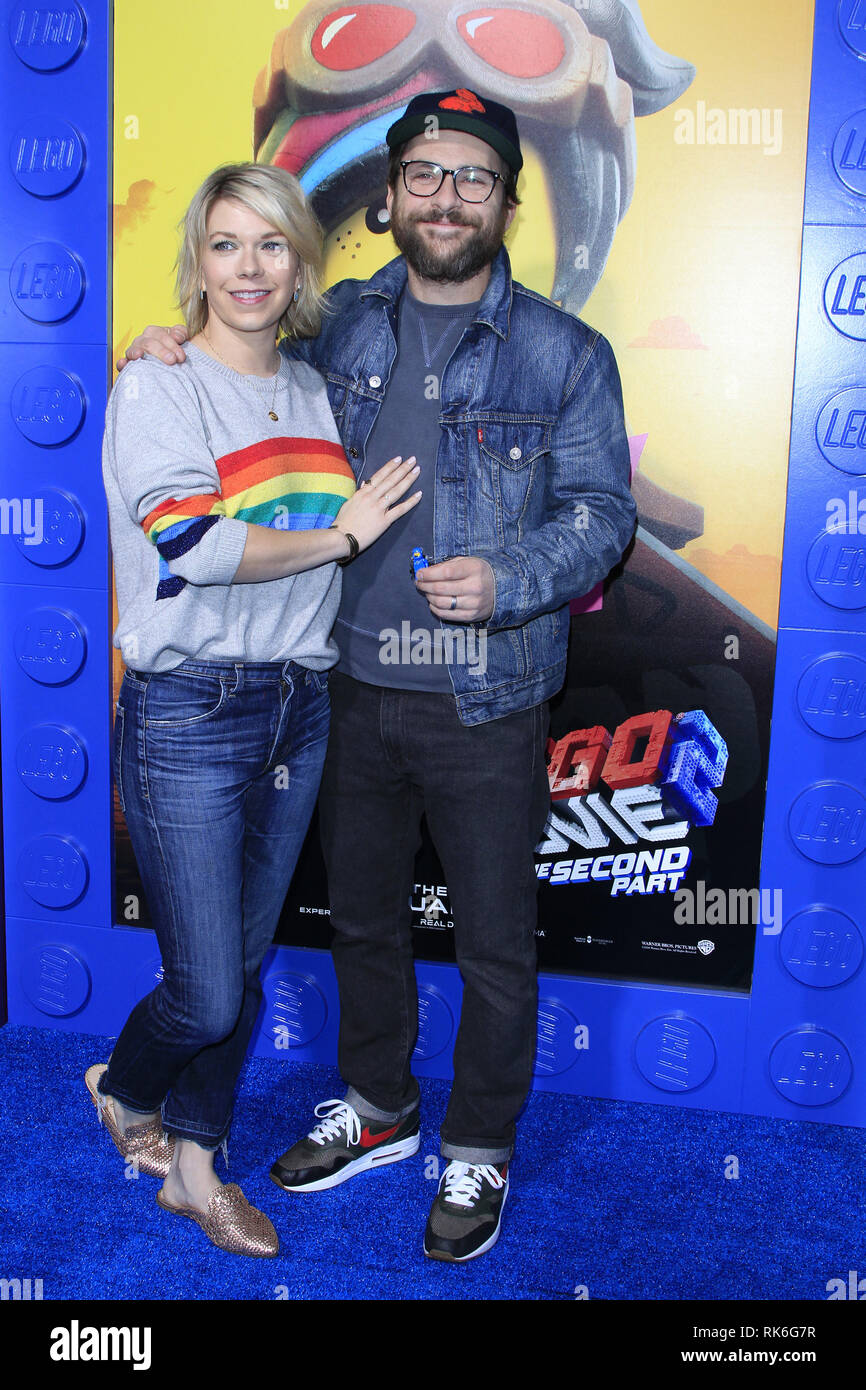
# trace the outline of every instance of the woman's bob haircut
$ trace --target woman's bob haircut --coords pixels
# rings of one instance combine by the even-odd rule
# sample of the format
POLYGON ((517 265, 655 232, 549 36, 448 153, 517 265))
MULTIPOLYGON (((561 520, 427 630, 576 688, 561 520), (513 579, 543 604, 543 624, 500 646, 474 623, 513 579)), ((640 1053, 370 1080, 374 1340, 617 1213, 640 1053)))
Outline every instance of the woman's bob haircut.
POLYGON ((299 258, 300 293, 298 301, 289 303, 278 324, 279 334, 292 338, 314 337, 318 334, 324 309, 321 281, 323 258, 323 237, 320 225, 308 206, 298 180, 285 170, 269 165, 249 162, 220 166, 207 177, 195 194, 179 226, 182 236, 176 264, 176 288, 177 302, 191 337, 203 330, 208 318, 207 298, 200 295, 203 253, 206 245, 208 219, 213 206, 219 199, 229 199, 247 207, 285 237, 299 258))

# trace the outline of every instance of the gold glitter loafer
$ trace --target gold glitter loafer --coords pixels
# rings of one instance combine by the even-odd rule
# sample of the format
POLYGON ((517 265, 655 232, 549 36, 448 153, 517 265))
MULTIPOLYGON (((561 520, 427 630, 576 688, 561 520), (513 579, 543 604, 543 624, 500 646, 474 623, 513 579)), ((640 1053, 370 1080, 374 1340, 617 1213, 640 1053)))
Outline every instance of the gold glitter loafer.
POLYGON ((170 1213, 187 1216, 196 1222, 214 1245, 230 1253, 262 1258, 274 1258, 279 1252, 278 1234, 268 1217, 250 1204, 237 1184, 231 1183, 215 1189, 211 1194, 205 1214, 191 1207, 172 1205, 163 1198, 161 1189, 156 1195, 157 1204, 170 1213))
POLYGON ((130 1126, 122 1132, 117 1124, 112 1097, 104 1095, 98 1091, 98 1081, 107 1068, 105 1064, 95 1064, 89 1068, 85 1075, 85 1082, 100 1119, 122 1157, 135 1163, 139 1172, 164 1180, 171 1166, 175 1140, 173 1135, 165 1137, 162 1127, 162 1121, 158 1118, 141 1125, 130 1126))

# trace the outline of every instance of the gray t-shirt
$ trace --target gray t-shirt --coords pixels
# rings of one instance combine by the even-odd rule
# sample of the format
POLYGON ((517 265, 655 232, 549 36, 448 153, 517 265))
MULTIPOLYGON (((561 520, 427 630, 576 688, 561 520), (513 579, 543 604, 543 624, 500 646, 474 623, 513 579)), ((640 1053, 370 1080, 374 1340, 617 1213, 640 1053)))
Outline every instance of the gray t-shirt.
POLYGON ((441 306, 420 302, 405 289, 399 303, 396 355, 384 399, 366 447, 367 477, 393 456, 415 454, 421 469, 418 484, 423 493, 421 501, 343 571, 343 597, 334 632, 340 651, 339 670, 361 681, 379 686, 453 693, 439 619, 433 618, 426 600, 415 588, 411 560, 412 549, 422 548, 430 565, 450 557, 433 554, 435 465, 441 434, 439 388, 445 367, 466 328, 476 315, 478 303, 441 306))
POLYGON ((128 365, 109 396, 103 451, 103 478, 107 496, 119 618, 113 641, 127 666, 145 671, 168 671, 187 658, 218 661, 293 661, 318 671, 334 665, 338 651, 330 635, 340 596, 340 571, 332 562, 276 581, 233 584, 251 523, 289 531, 327 527, 355 487, 320 375, 307 363, 281 358, 277 381, 237 373, 189 343, 184 364, 168 366, 149 356, 128 365))

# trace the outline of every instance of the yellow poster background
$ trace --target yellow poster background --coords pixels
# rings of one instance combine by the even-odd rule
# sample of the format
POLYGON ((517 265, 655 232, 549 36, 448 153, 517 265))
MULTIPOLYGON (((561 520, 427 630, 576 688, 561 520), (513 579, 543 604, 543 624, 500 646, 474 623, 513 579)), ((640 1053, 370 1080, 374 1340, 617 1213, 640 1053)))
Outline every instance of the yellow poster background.
MULTIPOLYGON (((642 15, 655 43, 694 64, 698 74, 683 96, 666 109, 636 121, 637 169, 634 199, 616 234, 605 272, 580 315, 611 339, 620 365, 629 433, 648 435, 640 466, 644 477, 704 507, 704 530, 680 554, 767 624, 776 624, 791 401, 811 54, 812 0, 701 0, 642 0, 642 15), (705 110, 757 109, 780 121, 777 151, 763 144, 700 141, 700 103, 705 110)), ((115 205, 113 337, 116 357, 145 324, 177 322, 172 285, 178 221, 203 177, 218 164, 252 158, 252 95, 255 78, 267 61, 274 37, 302 9, 301 0, 147 0, 116 0, 115 13, 114 195, 115 205)), ((553 238, 545 171, 537 153, 529 149, 521 190, 523 201, 508 243, 516 278, 548 295, 553 279, 553 238)), ((360 217, 328 238, 327 280, 368 275, 395 253, 390 237, 369 234, 360 217)))

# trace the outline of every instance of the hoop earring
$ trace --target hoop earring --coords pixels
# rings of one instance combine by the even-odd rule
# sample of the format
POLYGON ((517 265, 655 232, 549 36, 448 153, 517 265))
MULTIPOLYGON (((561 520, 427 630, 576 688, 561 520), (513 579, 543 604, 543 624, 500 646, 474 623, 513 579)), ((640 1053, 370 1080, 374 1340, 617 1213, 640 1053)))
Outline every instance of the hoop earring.
POLYGON ((205 290, 201 287, 199 292, 200 298, 201 301, 205 296, 205 290))

